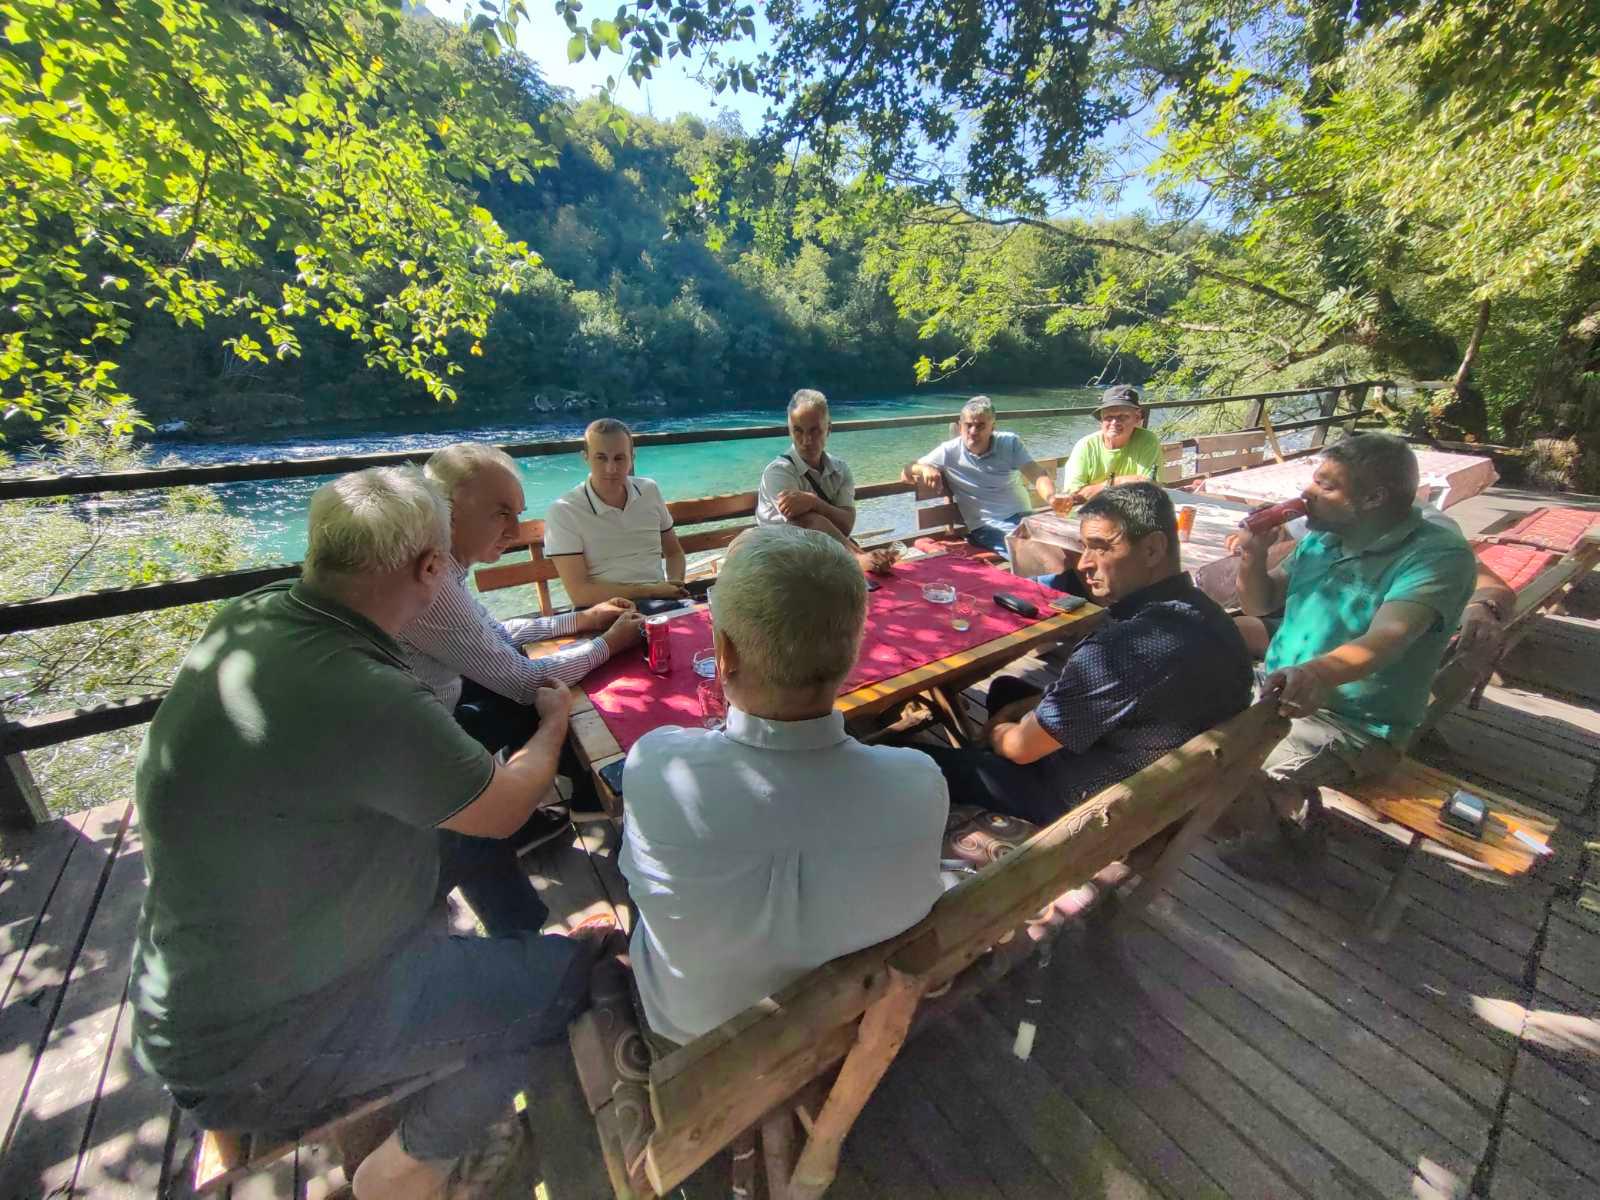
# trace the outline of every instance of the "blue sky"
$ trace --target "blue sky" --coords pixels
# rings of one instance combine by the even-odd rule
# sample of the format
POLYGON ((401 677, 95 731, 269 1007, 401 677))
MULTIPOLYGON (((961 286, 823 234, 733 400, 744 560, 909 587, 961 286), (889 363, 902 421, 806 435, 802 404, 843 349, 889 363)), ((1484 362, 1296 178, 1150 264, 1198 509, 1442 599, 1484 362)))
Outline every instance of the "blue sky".
MULTIPOLYGON (((655 76, 639 86, 621 77, 614 92, 616 102, 623 107, 666 121, 684 112, 710 120, 728 108, 738 114, 746 131, 758 129, 766 109, 765 99, 744 92, 716 94, 693 77, 693 64, 675 58, 657 68, 655 76)), ((608 76, 621 76, 622 57, 605 51, 598 60, 588 55, 575 64, 567 61, 569 30, 550 0, 529 0, 529 19, 519 28, 518 47, 537 63, 546 79, 553 84, 570 89, 578 100, 598 95, 608 76)), ((1126 184, 1118 203, 1108 206, 1074 208, 1069 214, 1081 216, 1114 215, 1151 207, 1152 200, 1142 177, 1126 184)), ((470 0, 427 0, 427 8, 440 18, 457 21, 478 7, 470 0)), ((758 54, 769 32, 762 5, 756 5, 756 40, 739 48, 741 56, 758 54)), ((582 14, 586 18, 609 17, 614 13, 613 0, 588 0, 582 14)))

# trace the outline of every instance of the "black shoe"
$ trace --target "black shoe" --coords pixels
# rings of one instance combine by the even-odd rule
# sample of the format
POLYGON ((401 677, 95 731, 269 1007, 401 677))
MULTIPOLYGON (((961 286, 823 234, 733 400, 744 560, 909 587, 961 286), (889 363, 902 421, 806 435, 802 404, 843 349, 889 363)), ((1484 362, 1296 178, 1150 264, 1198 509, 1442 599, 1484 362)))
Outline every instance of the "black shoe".
POLYGON ((552 804, 536 809, 520 829, 509 839, 516 854, 521 855, 571 832, 570 813, 565 805, 552 804))
POLYGON ((579 770, 567 778, 571 786, 567 789, 562 789, 569 793, 569 807, 572 814, 578 817, 599 817, 607 815, 599 797, 593 776, 590 772, 579 770))

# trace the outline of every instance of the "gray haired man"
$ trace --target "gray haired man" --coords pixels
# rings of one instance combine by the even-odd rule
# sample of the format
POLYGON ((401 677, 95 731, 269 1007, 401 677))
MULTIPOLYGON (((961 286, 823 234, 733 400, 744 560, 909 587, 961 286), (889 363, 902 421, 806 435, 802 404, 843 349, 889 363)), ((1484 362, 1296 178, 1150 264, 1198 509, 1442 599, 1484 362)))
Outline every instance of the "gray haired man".
POLYGON ((867 585, 846 549, 820 532, 770 525, 746 531, 735 540, 711 597, 717 662, 729 705, 724 731, 662 727, 641 738, 630 751, 622 778, 627 821, 619 864, 629 883, 639 919, 630 943, 635 979, 652 1029, 685 1043, 826 961, 902 931, 923 916, 940 893, 939 858, 949 801, 937 767, 918 750, 862 745, 848 734, 833 701, 857 654, 865 620, 867 585))
POLYGON ((1029 512, 1029 502, 1012 475, 1017 471, 1034 489, 1041 502, 1049 502, 1056 492, 1051 474, 1039 466, 1017 434, 996 431, 993 403, 987 396, 975 396, 962 408, 958 424, 960 433, 904 468, 901 477, 907 482, 933 487, 943 484, 957 504, 968 530, 968 542, 1006 557, 1006 538, 1029 512))
POLYGON ((793 445, 767 465, 761 477, 756 515, 758 525, 787 524, 820 532, 848 548, 864 571, 886 571, 898 556, 886 548, 865 552, 851 537, 856 523, 855 484, 848 463, 825 452, 831 421, 826 396, 815 389, 799 389, 791 396, 786 417, 793 445))
POLYGON ((264 587, 224 607, 189 653, 148 732, 137 763, 136 798, 149 882, 139 926, 130 985, 135 1052, 203 1126, 220 1130, 311 1125, 368 1095, 464 1062, 463 1070, 412 1095, 397 1131, 354 1172, 357 1200, 406 1200, 440 1193, 450 1165, 502 1114, 526 1079, 529 1046, 560 1035, 584 997, 592 954, 585 943, 489 922, 490 938, 457 938, 424 927, 436 898, 456 881, 442 833, 501 839, 520 827, 548 790, 568 723, 569 696, 561 685, 536 693, 540 730, 505 763, 497 763, 411 673, 395 636, 430 604, 449 569, 449 512, 443 499, 414 468, 380 468, 342 477, 313 496, 303 578, 264 587))
MULTIPOLYGON (((523 488, 513 460, 500 448, 482 443, 458 443, 433 453, 423 471, 449 501, 451 512, 451 543, 444 578, 431 604, 402 630, 400 639, 415 674, 453 711, 459 723, 492 753, 519 748, 539 725, 533 701, 539 689, 555 682, 572 684, 619 653, 641 646, 642 619, 629 599, 614 598, 587 609, 545 617, 525 617, 502 622, 494 618, 468 588, 468 572, 475 564, 496 562, 517 536, 524 504, 523 488), (529 644, 575 634, 591 635, 548 655, 529 659, 523 648, 529 644)), ((569 829, 565 813, 553 807, 540 809, 509 843, 517 851, 527 850, 569 829)), ((562 763, 580 798, 592 798, 592 778, 569 752, 562 763)))

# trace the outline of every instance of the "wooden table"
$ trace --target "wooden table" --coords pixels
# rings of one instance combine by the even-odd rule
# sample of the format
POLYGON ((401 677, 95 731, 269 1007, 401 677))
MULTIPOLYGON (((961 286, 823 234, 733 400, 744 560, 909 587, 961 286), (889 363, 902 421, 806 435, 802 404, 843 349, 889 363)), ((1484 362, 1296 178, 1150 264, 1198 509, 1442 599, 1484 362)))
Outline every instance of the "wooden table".
MULTIPOLYGON (((1199 485, 1207 495, 1228 497, 1255 505, 1277 502, 1301 495, 1322 458, 1319 454, 1205 478, 1199 485)), ((1491 458, 1429 450, 1416 450, 1420 482, 1429 493, 1438 493, 1434 499, 1439 509, 1445 509, 1486 489, 1498 478, 1491 458)))
MULTIPOLYGON (((1037 647, 1085 637, 1103 620, 1103 610, 1091 604, 1070 613, 1056 614, 1014 632, 841 695, 834 706, 850 722, 859 722, 919 694, 928 694, 947 721, 963 726, 958 697, 960 690, 1037 647)), ((593 772, 600 798, 612 820, 621 820, 621 802, 598 772, 624 756, 622 750, 580 684, 576 688, 568 734, 581 760, 593 772)), ((530 657, 549 653, 568 638, 528 646, 530 657)), ((668 616, 685 616, 701 606, 689 606, 668 616)))
MULTIPOLYGON (((1225 545, 1226 538, 1237 531, 1239 521, 1252 506, 1221 497, 1168 490, 1175 506, 1192 506, 1197 512, 1189 540, 1181 545, 1182 567, 1190 573, 1196 585, 1224 608, 1236 606, 1238 558, 1225 545)), ((1075 564, 1082 550, 1081 521, 1074 513, 1062 518, 1048 512, 1027 516, 1008 541, 1014 573, 1030 577, 1057 572, 1075 564)), ((1273 548, 1281 557, 1293 544, 1286 542, 1283 552, 1273 548)))

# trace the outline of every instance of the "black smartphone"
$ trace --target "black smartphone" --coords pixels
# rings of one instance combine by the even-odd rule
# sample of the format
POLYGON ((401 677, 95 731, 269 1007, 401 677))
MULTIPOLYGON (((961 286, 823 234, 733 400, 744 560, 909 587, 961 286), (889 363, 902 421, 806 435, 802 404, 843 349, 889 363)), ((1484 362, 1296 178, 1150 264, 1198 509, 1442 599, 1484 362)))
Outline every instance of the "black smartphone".
POLYGON ((623 796, 622 781, 626 758, 619 758, 611 763, 599 769, 598 774, 612 792, 619 798, 623 796))
POLYGON ((636 601, 636 608, 643 616, 651 616, 676 610, 685 606, 686 601, 679 599, 657 598, 648 598, 636 601))
POLYGON ((866 582, 866 589, 870 592, 875 591, 880 589, 882 585, 877 581, 867 577, 866 582))
POLYGON ((1029 602, 1009 593, 998 593, 993 596, 994 603, 1021 616, 1032 618, 1038 616, 1038 610, 1036 606, 1029 602))
POLYGON ((1065 613, 1074 611, 1087 603, 1086 599, 1082 597, 1068 594, 1054 598, 1049 603, 1051 608, 1065 613))

